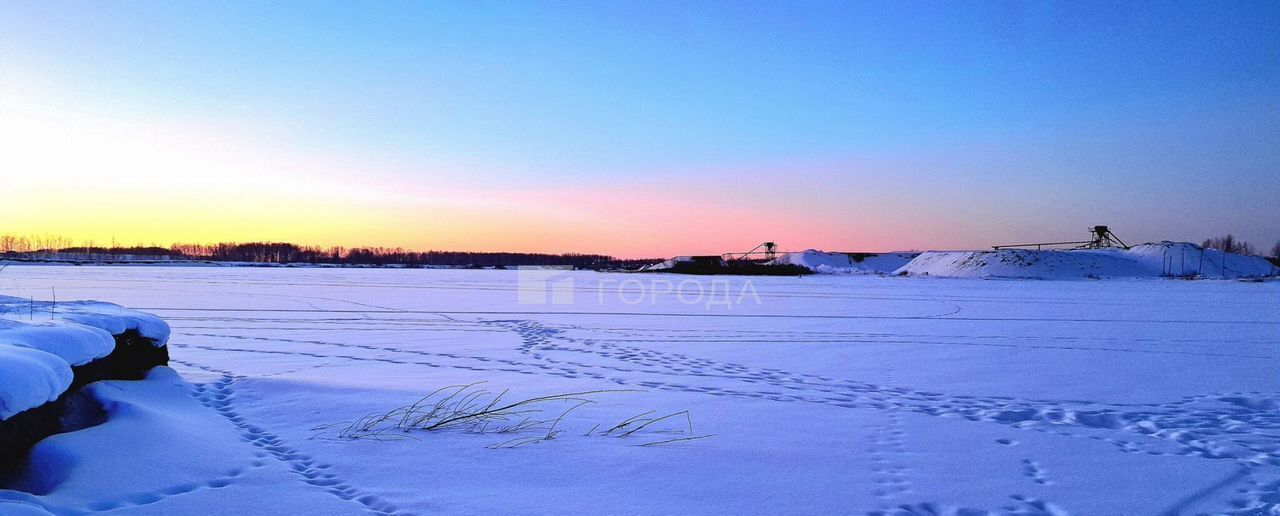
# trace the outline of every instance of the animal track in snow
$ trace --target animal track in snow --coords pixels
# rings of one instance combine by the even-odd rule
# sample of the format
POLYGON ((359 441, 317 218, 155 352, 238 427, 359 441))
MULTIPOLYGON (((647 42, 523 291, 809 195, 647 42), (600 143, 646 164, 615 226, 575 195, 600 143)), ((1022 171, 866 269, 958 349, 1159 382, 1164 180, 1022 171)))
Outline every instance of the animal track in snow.
POLYGON ((1022 462, 1023 466, 1023 474, 1039 485, 1047 485, 1053 483, 1046 477, 1046 471, 1039 462, 1025 458, 1022 462))
POLYGON ((265 465, 268 458, 281 462, 304 483, 323 490, 336 497, 357 503, 373 513, 389 516, 408 514, 398 510, 395 506, 372 495, 362 493, 354 487, 342 481, 329 471, 329 465, 316 462, 314 458, 286 445, 279 437, 258 426, 248 423, 234 407, 234 384, 240 377, 228 371, 188 361, 171 360, 172 362, 218 375, 218 379, 210 383, 196 385, 193 395, 205 405, 224 417, 237 428, 241 439, 260 449, 252 466, 259 467, 265 465))

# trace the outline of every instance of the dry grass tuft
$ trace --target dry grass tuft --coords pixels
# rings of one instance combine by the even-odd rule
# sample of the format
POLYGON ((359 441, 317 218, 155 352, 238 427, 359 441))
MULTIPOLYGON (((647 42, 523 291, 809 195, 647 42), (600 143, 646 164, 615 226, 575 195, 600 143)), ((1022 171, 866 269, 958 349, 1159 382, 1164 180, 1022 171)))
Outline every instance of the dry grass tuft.
MULTIPOLYGON (((506 390, 496 394, 479 387, 484 381, 468 384, 447 386, 436 390, 412 404, 382 413, 369 414, 358 419, 314 427, 316 438, 387 440, 420 439, 416 434, 448 430, 482 434, 524 434, 486 446, 491 449, 514 448, 555 439, 563 434, 562 423, 571 412, 595 402, 591 397, 606 394, 641 391, 627 390, 597 390, 556 394, 510 401, 506 390), (553 413, 548 411, 553 407, 566 407, 553 413)), ((655 411, 648 411, 629 418, 598 433, 599 423, 583 435, 622 438, 642 435, 667 434, 668 438, 639 444, 648 446, 703 439, 712 435, 694 435, 691 416, 687 410, 651 418, 655 411), (673 422, 684 422, 674 427, 673 422)))

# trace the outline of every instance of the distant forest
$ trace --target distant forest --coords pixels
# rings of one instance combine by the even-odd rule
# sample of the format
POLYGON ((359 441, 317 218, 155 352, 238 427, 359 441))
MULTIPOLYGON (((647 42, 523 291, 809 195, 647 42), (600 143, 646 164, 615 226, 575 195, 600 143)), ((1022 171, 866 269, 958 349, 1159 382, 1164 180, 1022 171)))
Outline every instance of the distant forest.
POLYGON ((173 244, 167 248, 156 246, 96 246, 91 242, 75 246, 69 239, 48 236, 26 237, 0 234, 0 252, 10 258, 70 260, 168 260, 173 261, 194 260, 219 262, 336 264, 341 265, 487 267, 502 267, 528 265, 556 265, 587 269, 628 268, 658 262, 662 259, 621 259, 606 255, 569 253, 563 254, 495 252, 416 251, 399 248, 373 247, 319 247, 277 242, 224 243, 208 244, 173 244))

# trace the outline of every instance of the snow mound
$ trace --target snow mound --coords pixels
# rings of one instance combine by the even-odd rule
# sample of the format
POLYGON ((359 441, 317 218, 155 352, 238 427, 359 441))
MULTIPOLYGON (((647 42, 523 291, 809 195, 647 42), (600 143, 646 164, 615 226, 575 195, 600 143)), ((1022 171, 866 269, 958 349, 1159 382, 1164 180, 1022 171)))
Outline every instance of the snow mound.
POLYGON ((40 442, 33 448, 25 469, 17 479, 16 490, 39 494, 25 499, 60 513, 90 512, 114 505, 138 505, 140 495, 170 489, 183 492, 195 490, 203 481, 227 476, 227 472, 252 461, 252 448, 245 445, 227 422, 215 412, 208 410, 190 395, 190 387, 170 367, 155 367, 142 381, 104 381, 87 385, 83 392, 106 411, 105 423, 78 431, 55 435, 40 442), (171 443, 175 446, 141 446, 137 443, 171 443), (175 460, 175 453, 181 454, 181 460, 175 460))
POLYGON ((37 505, 15 500, 6 500, 0 499, 0 513, 9 516, 52 516, 54 515, 37 505))
POLYGON ((43 405, 55 400, 68 389, 73 379, 73 374, 69 364, 57 356, 41 350, 18 346, 0 344, 0 420, 6 419, 25 410, 43 405))
POLYGON ((73 382, 72 366, 81 366, 111 354, 115 348, 114 336, 133 329, 159 346, 166 345, 170 331, 168 325, 157 317, 108 303, 85 301, 56 303, 40 302, 0 295, 0 420, 4 420, 18 413, 57 399, 73 382))
POLYGON ((1263 258, 1206 249, 1191 243, 1166 241, 1139 245, 1126 250, 1117 248, 1068 250, 1039 250, 1009 249, 989 251, 924 252, 896 271, 900 274, 939 276, 947 277, 1057 279, 1187 277, 1226 279, 1257 277, 1276 275, 1280 270, 1263 258))
POLYGON ((207 408, 180 375, 169 367, 157 366, 140 381, 105 380, 85 386, 81 402, 106 412, 101 424, 49 437, 37 443, 7 489, 0 489, 0 515, 75 515, 103 513, 140 515, 149 514, 267 514, 284 516, 366 514, 405 514, 368 498, 351 495, 346 487, 312 459, 285 445, 259 427, 239 422, 239 416, 207 408), (321 488, 287 489, 294 484, 321 488))
POLYGON ((156 346, 165 346, 170 335, 170 327, 161 319, 153 315, 129 309, 115 304, 95 301, 75 301, 66 303, 58 303, 56 307, 57 318, 104 330, 115 336, 130 330, 135 330, 142 336, 154 341, 156 346))
POLYGON ((893 273, 916 257, 920 253, 856 253, 824 252, 811 249, 805 251, 785 253, 769 263, 773 265, 794 265, 806 267, 817 273, 893 273))
POLYGON ((112 334, 100 328, 56 320, 30 321, 19 321, 0 319, 0 345, 6 344, 40 350, 57 356, 71 366, 83 365, 111 353, 115 344, 112 334))

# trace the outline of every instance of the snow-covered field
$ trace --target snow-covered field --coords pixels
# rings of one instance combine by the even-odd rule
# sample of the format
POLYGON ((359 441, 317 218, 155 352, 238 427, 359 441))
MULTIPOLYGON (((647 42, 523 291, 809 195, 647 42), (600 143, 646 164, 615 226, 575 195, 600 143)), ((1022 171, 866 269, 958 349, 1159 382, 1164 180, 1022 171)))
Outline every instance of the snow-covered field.
MULTIPOLYGON (((0 272, 0 295, 104 300, 159 315, 171 325, 172 370, 158 367, 145 382, 101 382, 88 387, 109 412, 106 424, 46 439, 34 452, 45 480, 0 493, 0 513, 227 514, 1178 514, 1213 513, 1276 514, 1280 506, 1280 283, 1161 280, 1049 281, 954 279, 847 275, 736 278, 550 271, 402 270, 11 266, 0 272), (509 399, 602 390, 555 424, 555 439, 545 429, 511 433, 448 430, 410 433, 410 439, 342 439, 331 425, 408 405, 440 387, 474 383, 509 399), (605 431, 635 416, 650 420, 676 413, 624 437, 605 431)), ((577 402, 552 402, 530 417, 555 419, 577 402)))

